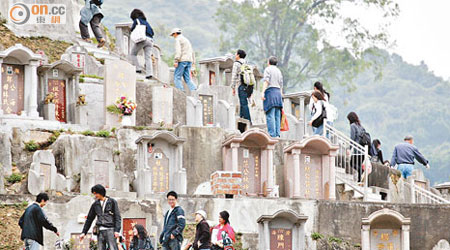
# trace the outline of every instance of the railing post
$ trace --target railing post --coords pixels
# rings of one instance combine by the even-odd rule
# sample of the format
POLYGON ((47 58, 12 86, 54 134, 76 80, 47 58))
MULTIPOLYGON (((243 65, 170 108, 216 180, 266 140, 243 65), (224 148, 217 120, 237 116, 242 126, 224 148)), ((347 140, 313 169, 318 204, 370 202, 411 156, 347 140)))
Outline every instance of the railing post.
POLYGON ((328 130, 327 123, 327 119, 324 119, 323 122, 323 136, 326 137, 327 133, 327 128, 328 130))
POLYGON ((364 174, 364 194, 363 201, 367 201, 368 199, 368 174, 369 170, 368 167, 369 163, 368 146, 367 144, 364 149, 364 167, 365 165, 364 174))
POLYGON ((411 195, 411 203, 414 203, 412 204, 416 203, 415 196, 414 178, 410 178, 411 195))

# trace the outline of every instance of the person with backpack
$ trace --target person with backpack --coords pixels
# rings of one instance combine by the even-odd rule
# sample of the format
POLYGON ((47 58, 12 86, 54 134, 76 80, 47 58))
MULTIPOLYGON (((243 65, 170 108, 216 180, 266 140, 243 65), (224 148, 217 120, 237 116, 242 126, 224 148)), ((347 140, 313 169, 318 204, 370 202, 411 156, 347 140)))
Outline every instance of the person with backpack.
POLYGON ((212 246, 212 250, 218 250, 231 249, 228 247, 232 247, 232 244, 236 242, 234 229, 231 227, 229 219, 230 215, 227 211, 223 211, 219 213, 219 224, 212 229, 211 240, 212 246))
POLYGON ((183 231, 186 225, 185 218, 185 214, 183 209, 177 204, 178 195, 175 191, 170 191, 167 195, 167 199, 170 209, 165 213, 164 218, 164 225, 163 230, 160 235, 160 239, 159 240, 164 250, 180 250, 183 239, 183 231))
POLYGON ((86 42, 91 43, 90 38, 88 26, 90 24, 93 32, 98 42, 97 48, 101 48, 105 45, 106 41, 103 37, 102 31, 100 27, 100 23, 104 16, 101 10, 101 5, 103 4, 103 0, 85 0, 85 6, 81 9, 80 13, 81 17, 79 24, 80 32, 82 39, 86 42))
POLYGON ((21 235, 21 240, 23 240, 25 244, 25 250, 39 250, 41 245, 43 246, 43 228, 54 232, 59 237, 59 232, 48 219, 45 214, 42 208, 48 203, 49 197, 46 193, 39 193, 36 198, 36 202, 29 206, 22 215, 19 221, 19 225, 22 230, 21 235))
POLYGON ((429 161, 422 155, 418 149, 414 144, 414 137, 409 135, 404 138, 404 142, 399 144, 395 146, 392 157, 391 162, 393 167, 397 166, 397 169, 402 172, 402 176, 406 179, 411 175, 414 168, 414 161, 416 160, 423 165, 428 169, 430 168, 429 161))
POLYGON ((235 56, 235 61, 233 65, 232 72, 232 76, 231 85, 233 96, 237 95, 236 94, 236 87, 238 87, 238 94, 240 106, 240 118, 247 119, 251 124, 251 117, 249 107, 249 100, 253 92, 254 83, 256 82, 253 71, 253 67, 249 65, 245 59, 247 55, 245 51, 241 49, 238 49, 235 56))
POLYGON ((281 72, 277 66, 278 61, 276 57, 273 56, 268 59, 268 66, 264 71, 264 83, 262 93, 264 94, 263 101, 264 111, 266 115, 266 119, 268 131, 271 137, 280 137, 281 116, 283 105, 282 93, 283 83, 283 77, 281 72))
MULTIPOLYGON (((359 119, 358 115, 354 112, 350 112, 347 117, 348 121, 349 121, 351 130, 350 135, 351 140, 352 140, 359 144, 363 147, 368 146, 370 149, 371 141, 370 134, 366 132, 359 119)), ((352 168, 358 171, 358 182, 361 182, 362 168, 362 164, 365 158, 363 154, 358 153, 354 150, 351 157, 351 164, 352 168)))
POLYGON ((312 110, 312 115, 311 119, 307 125, 312 126, 314 136, 315 135, 323 135, 324 121, 327 117, 326 107, 326 103, 323 95, 318 91, 314 91, 311 96, 311 102, 313 103, 312 110))
POLYGON ((130 250, 153 250, 154 248, 148 235, 147 231, 144 227, 143 225, 137 224, 133 226, 133 238, 130 244, 130 250))
POLYGON ((106 196, 106 189, 102 185, 98 184, 91 188, 91 191, 94 195, 96 200, 91 206, 85 223, 82 232, 79 238, 82 242, 85 236, 88 232, 95 218, 97 218, 96 223, 93 230, 93 234, 98 236, 98 250, 106 250, 108 245, 113 250, 118 250, 118 247, 115 238, 120 237, 121 223, 121 216, 117 201, 114 199, 106 196))
POLYGON ((175 47, 174 68, 175 66, 174 79, 175 87, 184 92, 183 82, 182 84, 181 78, 183 77, 187 85, 191 91, 195 91, 197 88, 191 79, 191 69, 194 64, 195 66, 195 55, 194 51, 190 42, 186 37, 182 35, 182 30, 178 28, 174 28, 171 33, 171 35, 175 40, 175 47))
POLYGON ((144 50, 145 64, 145 71, 146 79, 152 79, 153 75, 152 50, 154 41, 153 40, 154 32, 151 26, 148 22, 145 15, 140 9, 135 9, 131 12, 130 17, 133 20, 133 24, 131 28, 131 32, 135 31, 137 26, 145 26, 145 38, 141 38, 139 42, 135 43, 132 48, 131 53, 132 64, 136 67, 136 73, 142 73, 142 70, 140 66, 138 61, 137 56, 140 50, 144 50))
POLYGON ((369 151, 369 155, 371 156, 371 161, 373 162, 377 162, 383 164, 384 164, 383 154, 381 148, 381 141, 378 139, 373 140, 373 141, 369 151))

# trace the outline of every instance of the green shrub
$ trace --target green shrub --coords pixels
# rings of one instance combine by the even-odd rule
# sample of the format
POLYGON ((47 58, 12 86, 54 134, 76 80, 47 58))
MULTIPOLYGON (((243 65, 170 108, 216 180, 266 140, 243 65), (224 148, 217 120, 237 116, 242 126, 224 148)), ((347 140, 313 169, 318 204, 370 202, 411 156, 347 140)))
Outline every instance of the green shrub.
POLYGON ((13 173, 12 175, 6 178, 7 181, 12 184, 19 182, 22 180, 23 176, 20 174, 13 173))
POLYGON ((118 150, 115 150, 114 153, 114 155, 120 155, 122 153, 118 150))
POLYGON ((33 152, 38 150, 39 149, 39 145, 33 140, 29 140, 31 141, 25 142, 25 150, 30 151, 28 152, 33 152))
POLYGON ((48 143, 52 144, 53 143, 57 140, 57 137, 54 135, 48 138, 48 143))
POLYGON ((323 235, 319 233, 315 232, 311 234, 311 238, 314 240, 319 240, 324 238, 324 235, 323 235))
POLYGON ((110 135, 110 131, 105 130, 101 130, 97 132, 96 135, 98 137, 103 137, 107 138, 110 137, 111 133, 110 135))
POLYGON ((112 129, 111 127, 111 132, 115 134, 117 130, 116 126, 115 128, 114 126, 112 129))
POLYGON ((330 243, 335 242, 339 244, 340 244, 344 241, 342 239, 335 237, 331 236, 328 238, 328 242, 330 243))
POLYGON ((93 136, 96 134, 94 132, 90 130, 85 130, 87 131, 83 131, 82 134, 82 135, 87 136, 93 136))
POLYGON ((122 113, 124 112, 115 105, 110 105, 106 107, 108 112, 112 114, 120 115, 124 114, 122 113))

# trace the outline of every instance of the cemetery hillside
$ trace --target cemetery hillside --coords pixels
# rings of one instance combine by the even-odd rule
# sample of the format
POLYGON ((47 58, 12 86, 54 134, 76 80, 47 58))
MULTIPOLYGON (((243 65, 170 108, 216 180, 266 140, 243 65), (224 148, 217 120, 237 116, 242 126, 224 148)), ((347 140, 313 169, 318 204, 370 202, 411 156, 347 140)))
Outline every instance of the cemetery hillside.
POLYGON ((0 2, 0 250, 103 249, 324 250, 450 250, 450 234, 446 218, 450 217, 450 80, 439 76, 424 61, 416 66, 391 49, 394 43, 388 29, 402 13, 401 0, 292 0, 154 0, 150 1, 90 0, 13 0, 0 2), (349 5, 362 10, 376 10, 377 31, 356 17, 346 16, 349 5), (46 7, 54 12, 45 14, 46 7))

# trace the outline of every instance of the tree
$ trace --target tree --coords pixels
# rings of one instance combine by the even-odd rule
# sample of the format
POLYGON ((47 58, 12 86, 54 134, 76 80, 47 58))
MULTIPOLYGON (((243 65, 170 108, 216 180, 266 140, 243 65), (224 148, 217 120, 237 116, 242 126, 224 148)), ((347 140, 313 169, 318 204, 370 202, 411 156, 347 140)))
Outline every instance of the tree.
POLYGON ((368 68, 372 64, 362 56, 368 53, 367 49, 376 46, 387 46, 389 41, 385 28, 389 25, 388 21, 382 24, 379 30, 374 32, 365 27, 356 19, 342 14, 342 8, 344 4, 350 4, 362 7, 377 8, 383 16, 383 20, 387 20, 398 15, 399 11, 398 4, 391 0, 245 0, 241 1, 227 0, 222 0, 216 15, 217 20, 223 33, 221 37, 221 51, 228 52, 237 48, 243 48, 248 50, 250 58, 260 66, 264 66, 266 58, 273 55, 277 56, 279 60, 279 65, 285 76, 285 86, 291 90, 296 89, 306 82, 315 80, 319 80, 325 83, 331 82, 352 87, 352 81, 359 72, 368 68), (340 31, 340 37, 345 39, 344 45, 336 46, 331 44, 327 30, 320 27, 329 26, 340 31))

